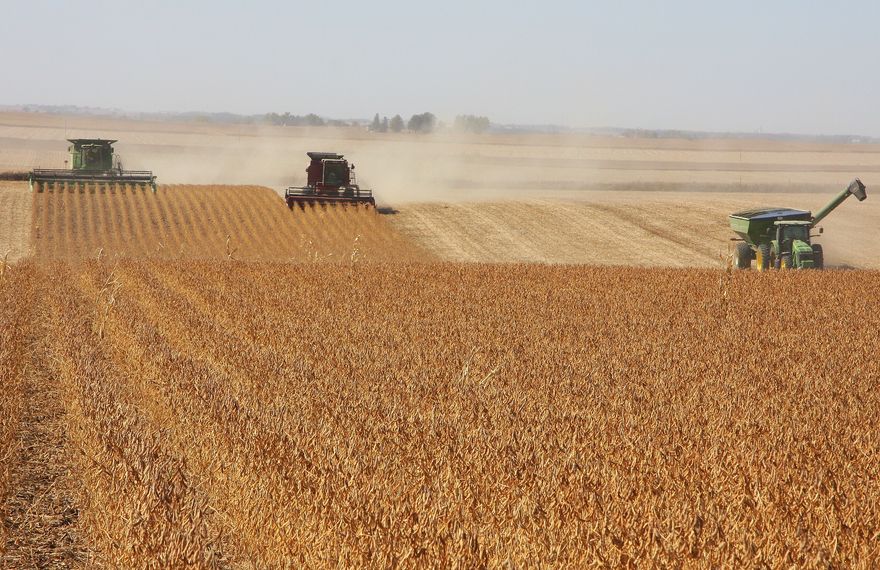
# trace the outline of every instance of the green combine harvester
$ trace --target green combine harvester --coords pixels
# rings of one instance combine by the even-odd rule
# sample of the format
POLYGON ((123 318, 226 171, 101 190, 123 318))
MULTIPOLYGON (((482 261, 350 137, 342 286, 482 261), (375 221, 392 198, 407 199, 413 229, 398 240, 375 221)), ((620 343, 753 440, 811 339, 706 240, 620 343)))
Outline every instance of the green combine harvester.
POLYGON ((93 139, 69 139, 70 167, 66 169, 35 169, 29 174, 30 189, 39 192, 55 190, 101 190, 128 185, 133 188, 150 188, 156 193, 156 178, 151 171, 137 171, 123 170, 121 162, 114 154, 113 145, 117 140, 93 139))
MULTIPOLYGON (((785 208, 769 208, 746 210, 730 214, 729 219, 731 228, 740 238, 732 238, 738 242, 734 254, 734 263, 737 269, 749 269, 753 259, 759 272, 771 269, 824 269, 824 257, 822 246, 811 242, 811 238, 818 237, 810 233, 827 215, 841 204, 852 194, 861 202, 866 198, 866 186, 858 179, 854 179, 850 185, 823 208, 814 216, 808 211, 785 208)), ((820 227, 817 232, 823 233, 820 227)))

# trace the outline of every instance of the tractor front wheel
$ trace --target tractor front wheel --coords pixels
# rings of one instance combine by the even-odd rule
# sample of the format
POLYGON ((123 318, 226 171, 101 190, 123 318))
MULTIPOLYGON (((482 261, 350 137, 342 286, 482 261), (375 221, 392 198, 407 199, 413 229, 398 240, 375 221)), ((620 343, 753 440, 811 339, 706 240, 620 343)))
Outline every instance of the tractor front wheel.
POLYGON ((822 246, 819 244, 813 244, 812 247, 813 252, 813 256, 814 268, 820 270, 824 269, 824 255, 822 246))
POLYGON ((768 271, 770 268, 771 257, 769 244, 760 244, 757 250, 755 258, 757 270, 761 272, 768 271))
POLYGON ((737 242, 734 253, 734 263, 736 268, 741 270, 750 269, 753 253, 749 245, 744 242, 737 242))
POLYGON ((781 257, 780 269, 784 270, 793 269, 792 262, 792 256, 789 254, 783 254, 781 257))

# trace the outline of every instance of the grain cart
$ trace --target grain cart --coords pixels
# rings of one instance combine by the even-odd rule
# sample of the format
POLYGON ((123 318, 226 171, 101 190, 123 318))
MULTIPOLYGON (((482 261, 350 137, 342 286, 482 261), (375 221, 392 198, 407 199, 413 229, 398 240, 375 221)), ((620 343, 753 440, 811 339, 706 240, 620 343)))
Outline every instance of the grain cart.
POLYGON ((285 200, 289 208, 293 209, 296 204, 303 210, 306 205, 345 204, 363 204, 369 207, 375 207, 375 202, 371 190, 361 189, 356 182, 355 168, 354 164, 349 164, 342 154, 323 152, 307 152, 311 161, 307 169, 307 185, 303 187, 290 187, 285 192, 285 200))
MULTIPOLYGON (((810 233, 825 217, 852 194, 861 202, 866 198, 866 188, 859 178, 855 180, 814 216, 808 211, 785 208, 766 208, 746 210, 730 214, 729 221, 731 228, 739 237, 733 239, 738 242, 734 254, 734 263, 737 269, 749 269, 753 259, 759 271, 765 271, 771 268, 782 269, 821 269, 825 266, 822 245, 811 243, 811 238, 818 236, 810 233)), ((817 232, 823 233, 820 227, 817 232)))
POLYGON ((69 139, 70 164, 68 169, 34 169, 29 176, 31 190, 39 192, 54 190, 74 189, 103 190, 120 185, 129 185, 136 188, 150 187, 156 193, 156 177, 149 171, 136 171, 124 170, 118 156, 114 156, 114 150, 112 146, 117 140, 93 139, 69 139))

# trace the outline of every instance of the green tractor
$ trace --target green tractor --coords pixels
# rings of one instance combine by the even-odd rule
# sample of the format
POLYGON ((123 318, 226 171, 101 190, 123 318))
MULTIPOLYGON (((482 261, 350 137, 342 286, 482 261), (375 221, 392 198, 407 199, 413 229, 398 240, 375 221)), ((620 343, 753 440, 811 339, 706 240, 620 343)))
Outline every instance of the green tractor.
MULTIPOLYGON (((811 238, 818 236, 810 233, 825 217, 852 194, 861 202, 866 198, 866 187, 859 179, 855 180, 814 216, 808 211, 785 208, 766 208, 746 210, 730 214, 729 219, 731 229, 740 237, 731 239, 738 242, 734 252, 734 264, 737 269, 749 269, 753 259, 759 272, 771 269, 824 269, 824 257, 822 246, 811 242, 811 238)), ((822 228, 818 228, 818 233, 822 234, 822 228)))
POLYGON ((95 139, 69 139, 70 167, 66 169, 34 169, 29 176, 31 190, 41 191, 56 189, 104 189, 128 185, 134 188, 150 188, 156 193, 156 178, 151 171, 137 171, 123 170, 122 165, 112 146, 117 140, 95 139))

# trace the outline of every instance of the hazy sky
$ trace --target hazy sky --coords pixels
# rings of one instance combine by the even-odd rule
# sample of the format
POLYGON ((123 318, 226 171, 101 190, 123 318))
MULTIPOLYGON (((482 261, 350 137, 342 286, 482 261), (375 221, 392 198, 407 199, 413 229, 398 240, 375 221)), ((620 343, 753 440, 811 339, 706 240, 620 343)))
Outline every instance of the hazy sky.
POLYGON ((880 1, 780 1, 541 1, 481 0, 334 2, 184 0, 139 2, 0 0, 0 104, 69 104, 141 111, 204 111, 316 113, 341 119, 431 111, 446 120, 463 113, 488 115, 494 122, 714 130, 880 135, 877 95, 880 90, 880 55, 874 33, 880 12, 880 1))

